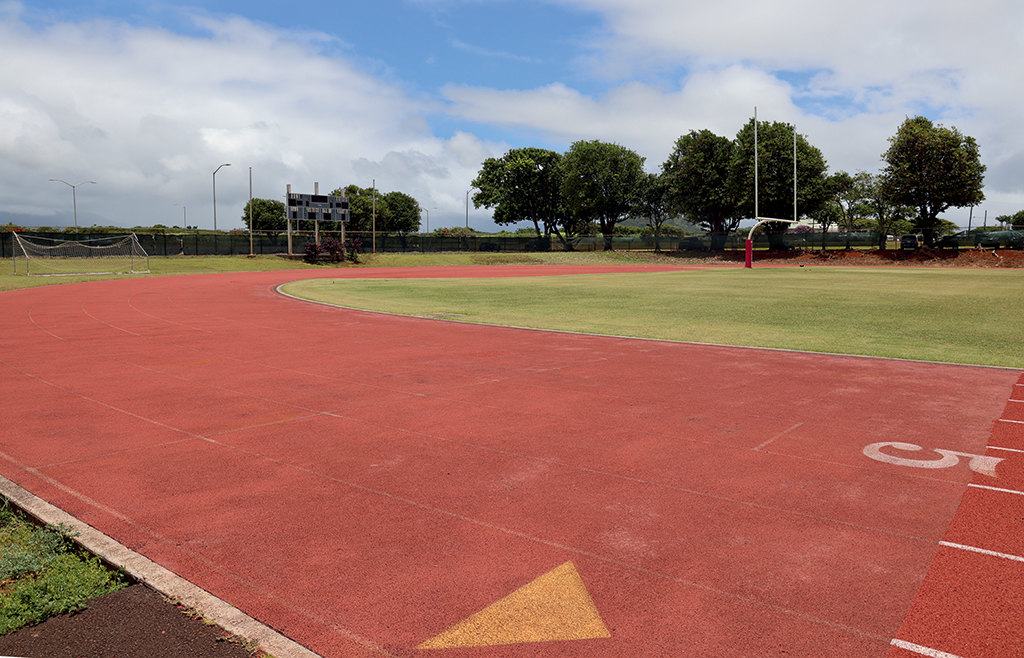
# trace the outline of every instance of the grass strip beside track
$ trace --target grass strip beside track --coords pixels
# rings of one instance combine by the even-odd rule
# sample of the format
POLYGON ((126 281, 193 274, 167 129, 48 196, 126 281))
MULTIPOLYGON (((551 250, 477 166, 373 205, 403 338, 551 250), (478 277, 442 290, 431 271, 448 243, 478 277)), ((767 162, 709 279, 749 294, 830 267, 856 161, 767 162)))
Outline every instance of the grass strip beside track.
POLYGON ((828 268, 794 268, 716 269, 683 272, 496 279, 377 279, 313 280, 287 284, 285 291, 298 297, 361 309, 473 322, 610 335, 1010 367, 1024 367, 1024 354, 1019 345, 1024 332, 1024 271, 1004 269, 828 268))
POLYGON ((29 624, 38 623, 54 615, 83 608, 88 600, 125 587, 128 583, 122 574, 108 570, 99 559, 76 547, 64 527, 39 527, 32 524, 5 497, 0 497, 0 636, 29 624))

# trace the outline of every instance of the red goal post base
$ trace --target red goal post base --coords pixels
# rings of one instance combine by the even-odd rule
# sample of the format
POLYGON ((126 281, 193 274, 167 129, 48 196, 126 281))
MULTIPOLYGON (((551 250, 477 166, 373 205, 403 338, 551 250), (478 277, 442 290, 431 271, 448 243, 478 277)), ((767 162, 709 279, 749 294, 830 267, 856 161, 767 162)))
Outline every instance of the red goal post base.
POLYGON ((753 236, 754 231, 760 226, 765 223, 774 222, 779 222, 793 224, 799 223, 795 220, 786 220, 771 218, 763 218, 757 217, 755 225, 749 231, 745 244, 745 259, 744 268, 752 268, 753 236))

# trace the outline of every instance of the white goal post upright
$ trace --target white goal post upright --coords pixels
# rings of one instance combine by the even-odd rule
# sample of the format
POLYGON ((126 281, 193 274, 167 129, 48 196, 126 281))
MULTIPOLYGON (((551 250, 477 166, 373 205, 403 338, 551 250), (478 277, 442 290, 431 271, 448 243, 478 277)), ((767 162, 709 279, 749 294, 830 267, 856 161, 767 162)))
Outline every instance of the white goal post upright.
POLYGON ((82 240, 62 240, 22 235, 13 231, 13 251, 14 273, 35 276, 86 275, 130 273, 149 273, 149 257, 135 234, 82 240), (22 261, 24 272, 20 271, 22 261))
POLYGON ((754 110, 754 182, 755 224, 749 232, 745 244, 745 268, 752 268, 753 236, 755 230, 764 223, 779 222, 797 224, 797 166, 796 131, 794 125, 793 136, 793 205, 794 213, 793 220, 786 220, 760 217, 759 212, 758 169, 758 132, 757 109, 755 105, 754 110))

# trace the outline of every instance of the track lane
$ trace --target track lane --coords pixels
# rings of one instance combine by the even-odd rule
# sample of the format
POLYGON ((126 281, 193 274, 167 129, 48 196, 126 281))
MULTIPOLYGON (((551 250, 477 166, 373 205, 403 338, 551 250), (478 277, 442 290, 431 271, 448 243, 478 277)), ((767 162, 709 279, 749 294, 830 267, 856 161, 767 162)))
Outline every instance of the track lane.
MULTIPOLYGON (((86 291, 4 296, 4 389, 24 388, 22 406, 56 395, 56 416, 19 413, 20 436, 2 435, 0 471, 325 655, 679 655, 817 655, 810 647, 829 646, 835 655, 884 656, 924 578, 973 473, 964 467, 922 473, 870 460, 859 451, 868 443, 903 440, 964 451, 983 451, 1019 372, 660 343, 469 326, 331 309, 277 297, 272 287, 294 272, 87 284, 86 291), (416 650, 416 645, 567 560, 574 563, 613 637, 468 649, 416 650), (957 396, 964 386, 975 392, 980 403, 964 409, 957 396), (68 424, 85 412, 77 435, 68 424), (908 428, 907 414, 923 421, 908 428)), ((525 270, 496 268, 507 277, 525 270)))

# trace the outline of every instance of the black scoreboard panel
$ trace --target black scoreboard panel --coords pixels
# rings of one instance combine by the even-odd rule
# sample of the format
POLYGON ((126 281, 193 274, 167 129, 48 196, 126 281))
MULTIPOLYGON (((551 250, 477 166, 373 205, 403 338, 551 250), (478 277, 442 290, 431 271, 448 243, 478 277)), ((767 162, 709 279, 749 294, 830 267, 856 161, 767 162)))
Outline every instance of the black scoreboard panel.
POLYGON ((349 221, 349 202, 346 196, 295 194, 287 194, 287 211, 289 219, 302 220, 331 221, 349 221))

